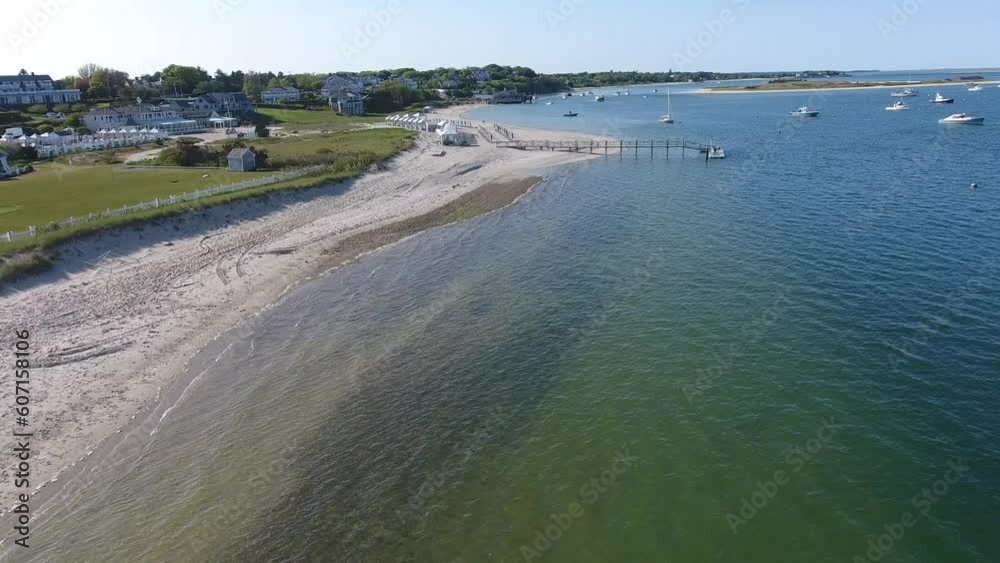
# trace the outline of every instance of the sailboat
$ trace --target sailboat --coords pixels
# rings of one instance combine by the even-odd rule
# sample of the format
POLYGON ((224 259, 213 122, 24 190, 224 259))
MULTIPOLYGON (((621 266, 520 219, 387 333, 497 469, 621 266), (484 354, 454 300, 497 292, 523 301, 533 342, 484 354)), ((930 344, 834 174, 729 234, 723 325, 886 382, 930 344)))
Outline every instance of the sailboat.
POLYGON ((668 113, 660 117, 659 122, 666 124, 674 124, 674 119, 671 113, 671 97, 670 90, 668 87, 667 91, 668 103, 668 113))

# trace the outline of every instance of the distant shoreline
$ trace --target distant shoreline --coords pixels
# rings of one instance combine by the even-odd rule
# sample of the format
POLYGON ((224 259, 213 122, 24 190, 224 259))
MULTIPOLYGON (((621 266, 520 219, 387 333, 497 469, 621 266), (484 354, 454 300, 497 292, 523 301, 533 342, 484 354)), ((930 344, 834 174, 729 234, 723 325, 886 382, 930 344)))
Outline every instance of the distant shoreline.
MULTIPOLYGON (((960 86, 964 86, 967 82, 954 80, 949 82, 907 83, 885 84, 873 83, 869 85, 858 85, 834 87, 798 88, 788 88, 762 89, 754 90, 742 88, 703 88, 692 92, 698 94, 753 94, 831 91, 874 90, 925 87, 960 86)), ((1000 80, 976 80, 976 84, 987 85, 993 85, 1000 84, 1000 80)))

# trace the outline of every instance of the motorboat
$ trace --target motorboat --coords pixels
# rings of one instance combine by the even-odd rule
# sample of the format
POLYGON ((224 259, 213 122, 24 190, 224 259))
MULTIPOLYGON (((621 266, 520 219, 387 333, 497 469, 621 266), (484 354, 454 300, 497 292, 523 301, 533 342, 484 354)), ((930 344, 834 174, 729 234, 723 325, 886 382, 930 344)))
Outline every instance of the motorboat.
POLYGON ((954 114, 946 118, 939 120, 939 123, 946 124, 960 124, 981 125, 985 122, 985 117, 973 117, 963 113, 954 114))
POLYGON ((551 101, 547 101, 545 105, 553 105, 553 102, 551 101))
POLYGON ((932 103, 941 104, 953 104, 955 100, 952 98, 948 98, 944 97, 941 93, 937 93, 935 97, 932 101, 932 103))
POLYGON ((973 83, 974 84, 970 84, 970 86, 968 89, 969 92, 979 92, 984 91, 985 88, 982 85, 973 83))
POLYGON ((707 156, 708 159, 722 159, 726 158, 726 154, 722 146, 713 146, 708 149, 707 156))
POLYGON ((790 115, 800 117, 818 117, 820 112, 816 110, 809 109, 806 105, 793 112, 790 112, 790 115))
POLYGON ((917 91, 907 88, 902 90, 896 91, 891 94, 892 97, 914 97, 918 95, 917 91))
POLYGON ((571 111, 569 111, 565 113, 562 115, 565 117, 577 117, 579 114, 577 112, 571 111))
POLYGON ((888 111, 906 111, 910 109, 908 105, 901 101, 897 101, 884 108, 888 111))
POLYGON ((599 95, 595 97, 595 101, 598 102, 604 102, 606 101, 606 97, 602 95, 599 95))

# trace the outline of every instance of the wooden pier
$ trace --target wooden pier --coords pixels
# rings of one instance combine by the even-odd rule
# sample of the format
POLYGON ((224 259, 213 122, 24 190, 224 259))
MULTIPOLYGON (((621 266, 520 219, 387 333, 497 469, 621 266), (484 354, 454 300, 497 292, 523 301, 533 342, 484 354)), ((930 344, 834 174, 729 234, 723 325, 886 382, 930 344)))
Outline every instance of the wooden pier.
POLYGON ((634 154, 635 158, 648 153, 652 159, 659 150, 669 159, 671 150, 679 151, 681 158, 686 158, 688 150, 699 155, 704 154, 707 161, 713 149, 722 149, 717 145, 709 145, 686 140, 666 139, 650 139, 652 140, 612 141, 557 141, 535 140, 498 140, 494 142, 495 146, 502 148, 510 148, 520 150, 542 150, 576 152, 609 155, 617 151, 621 159, 627 154, 634 154))

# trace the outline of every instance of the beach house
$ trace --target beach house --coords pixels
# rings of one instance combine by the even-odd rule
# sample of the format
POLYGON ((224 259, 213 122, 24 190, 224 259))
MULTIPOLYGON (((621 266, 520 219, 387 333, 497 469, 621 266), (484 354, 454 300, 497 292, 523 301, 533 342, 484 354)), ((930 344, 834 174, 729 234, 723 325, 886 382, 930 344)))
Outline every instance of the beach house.
POLYGON ((115 129, 125 127, 141 127, 156 128, 168 134, 180 134, 201 131, 207 128, 196 120, 187 118, 178 111, 169 106, 146 104, 137 104, 128 106, 109 108, 93 109, 83 116, 84 126, 93 131, 115 129))
POLYGON ((0 105, 22 105, 68 103, 81 101, 81 90, 73 88, 57 88, 55 84, 49 75, 23 74, 25 75, 0 75, 0 105))
POLYGON ((234 148, 227 156, 229 171, 236 172, 250 172, 256 170, 256 156, 254 152, 247 148, 234 148))
POLYGON ((300 91, 296 88, 292 87, 277 87, 275 88, 268 88, 261 93, 261 101, 265 104, 276 104, 299 101, 301 97, 300 91))
POLYGON ((359 94, 364 90, 365 86, 363 82, 359 80, 350 79, 335 75, 330 75, 325 79, 321 88, 321 95, 327 99, 334 98, 343 91, 359 94))
POLYGON ((364 102, 365 96, 355 94, 351 92, 344 91, 333 97, 329 98, 331 106, 335 107, 337 112, 346 115, 359 115, 364 114, 364 102))

